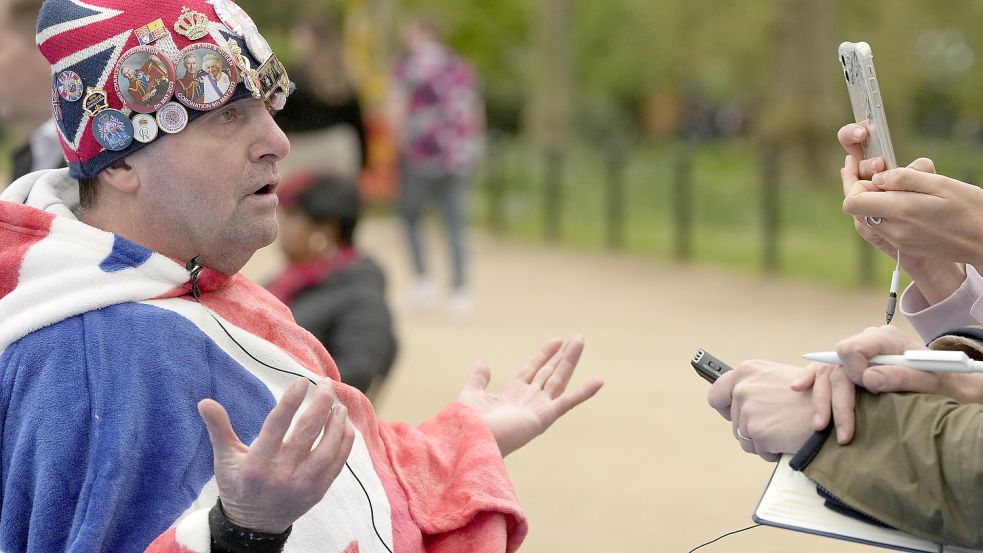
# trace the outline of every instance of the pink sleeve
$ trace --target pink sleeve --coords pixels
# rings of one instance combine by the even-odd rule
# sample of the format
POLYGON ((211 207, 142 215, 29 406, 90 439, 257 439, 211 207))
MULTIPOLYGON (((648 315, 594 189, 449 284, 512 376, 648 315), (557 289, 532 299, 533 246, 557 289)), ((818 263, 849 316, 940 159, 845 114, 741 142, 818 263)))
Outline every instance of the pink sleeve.
POLYGON ((379 423, 379 429, 395 474, 408 499, 410 515, 422 532, 428 553, 467 551, 476 553, 511 552, 517 549, 527 533, 527 522, 520 508, 497 445, 489 429, 474 410, 462 404, 454 403, 418 427, 397 423, 379 423))
POLYGON ((973 266, 966 264, 966 277, 961 286, 947 298, 931 306, 913 282, 903 293, 900 304, 901 311, 922 338, 927 343, 949 330, 983 323, 983 304, 979 301, 983 293, 983 279, 973 266))

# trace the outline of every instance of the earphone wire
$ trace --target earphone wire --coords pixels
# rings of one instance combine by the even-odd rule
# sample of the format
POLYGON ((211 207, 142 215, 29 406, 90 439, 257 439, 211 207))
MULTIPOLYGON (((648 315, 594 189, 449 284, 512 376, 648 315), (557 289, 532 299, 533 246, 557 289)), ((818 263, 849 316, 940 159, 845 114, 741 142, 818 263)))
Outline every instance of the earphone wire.
POLYGON ((731 531, 719 536, 712 540, 699 545, 688 552, 688 553, 692 553, 704 547, 714 543, 726 537, 753 529, 762 526, 761 524, 754 524, 754 525, 737 530, 731 531))
MULTIPOLYGON (((317 382, 308 376, 273 366, 264 362, 256 357, 250 352, 237 340, 231 334, 211 310, 200 301, 200 290, 198 286, 197 279, 203 267, 197 263, 197 256, 189 261, 187 267, 191 273, 192 297, 218 325, 229 339, 250 358, 261 365, 273 370, 306 379, 316 386, 317 382)), ((346 459, 345 466, 358 484, 366 498, 370 512, 370 522, 379 541, 389 553, 393 553, 393 551, 382 536, 375 522, 373 504, 370 496, 365 486, 350 465, 346 459)))

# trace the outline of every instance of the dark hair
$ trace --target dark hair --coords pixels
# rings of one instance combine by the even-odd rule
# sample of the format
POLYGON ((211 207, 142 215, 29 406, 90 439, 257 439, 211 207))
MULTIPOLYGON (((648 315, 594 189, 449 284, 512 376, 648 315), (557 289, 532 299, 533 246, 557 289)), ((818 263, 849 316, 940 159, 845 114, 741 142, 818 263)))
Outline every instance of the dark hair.
POLYGON ((337 221, 339 229, 339 239, 342 245, 353 246, 354 232, 360 212, 361 202, 358 190, 355 184, 352 180, 332 175, 315 175, 308 186, 301 192, 297 196, 291 207, 304 214, 316 223, 332 222, 337 221))
POLYGON ((89 209, 94 206, 97 194, 98 175, 94 177, 84 177, 79 180, 79 192, 80 208, 83 210, 89 209))

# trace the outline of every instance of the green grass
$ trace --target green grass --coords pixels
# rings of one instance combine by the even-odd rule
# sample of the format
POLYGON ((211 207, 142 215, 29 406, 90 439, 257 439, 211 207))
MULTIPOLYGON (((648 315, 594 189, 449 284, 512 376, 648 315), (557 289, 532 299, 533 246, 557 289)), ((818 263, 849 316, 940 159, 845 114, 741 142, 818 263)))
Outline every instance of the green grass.
MULTIPOLYGON (((691 182, 692 214, 691 261, 749 273, 763 272, 763 227, 760 155, 747 143, 733 142, 693 145, 691 182)), ((852 227, 852 220, 841 212, 842 195, 839 181, 838 158, 832 160, 822 182, 807 183, 780 182, 779 255, 779 276, 843 287, 856 287, 861 283, 860 260, 862 246, 852 227)), ((679 146, 666 144, 632 148, 628 153, 625 177, 624 251, 632 255, 666 260, 674 259, 675 245, 673 185, 675 157, 679 146)), ((490 185, 504 180, 504 236, 524 242, 544 242, 543 155, 522 143, 511 143, 490 156, 482 173, 473 207, 476 220, 488 227, 491 214, 490 185)), ((562 205, 562 246, 582 249, 606 248, 605 216, 607 176, 603 151, 581 145, 572 149, 566 156, 562 205)), ((873 286, 885 285, 894 266, 889 258, 874 251, 873 286)), ((968 158, 968 152, 955 152, 938 143, 922 150, 952 156, 945 161, 954 165, 968 158)))

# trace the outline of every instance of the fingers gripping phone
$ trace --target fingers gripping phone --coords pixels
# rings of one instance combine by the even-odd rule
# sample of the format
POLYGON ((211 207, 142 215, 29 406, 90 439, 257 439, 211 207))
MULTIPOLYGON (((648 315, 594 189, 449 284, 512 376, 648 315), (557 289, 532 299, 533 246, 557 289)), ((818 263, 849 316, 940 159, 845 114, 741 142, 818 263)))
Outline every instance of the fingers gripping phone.
POLYGON ((872 159, 880 156, 884 158, 887 169, 898 168, 891 140, 881 94, 874 67, 872 50, 866 42, 844 42, 839 46, 838 53, 850 98, 855 121, 866 128, 868 135, 863 147, 865 159, 872 159))
POLYGON ((698 375, 707 380, 708 382, 713 383, 724 373, 731 370, 729 366, 707 352, 703 349, 699 349, 691 361, 691 363, 698 375))

